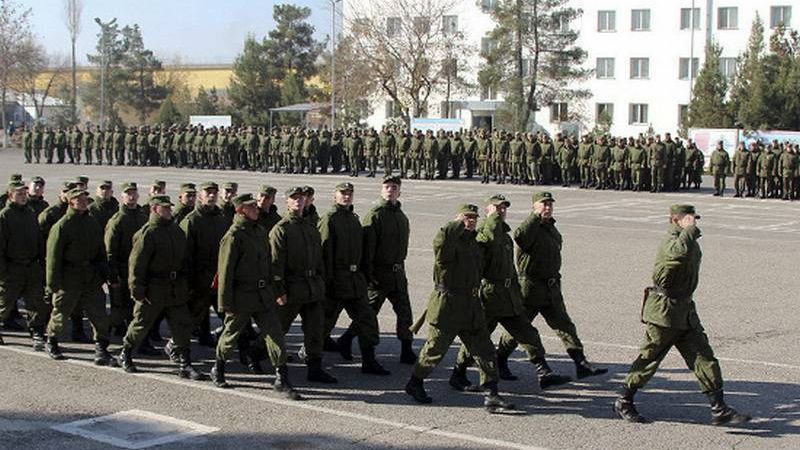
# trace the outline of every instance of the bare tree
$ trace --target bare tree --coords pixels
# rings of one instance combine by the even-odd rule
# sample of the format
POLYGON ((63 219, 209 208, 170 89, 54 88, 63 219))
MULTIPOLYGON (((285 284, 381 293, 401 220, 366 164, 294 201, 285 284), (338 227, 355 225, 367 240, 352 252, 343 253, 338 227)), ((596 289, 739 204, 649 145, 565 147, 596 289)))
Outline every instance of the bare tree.
POLYGON ((351 10, 355 12, 350 23, 346 24, 348 34, 352 39, 358 53, 365 55, 366 65, 361 69, 368 71, 373 78, 378 81, 379 89, 394 102, 394 108, 408 126, 412 117, 426 116, 430 96, 449 79, 451 88, 454 81, 454 72, 442 67, 447 64, 452 68, 452 48, 465 46, 462 34, 448 26, 444 18, 452 13, 458 2, 453 0, 351 0, 351 10))
MULTIPOLYGON (((7 124, 6 109, 6 102, 7 94, 11 86, 13 74, 28 56, 25 51, 33 39, 29 22, 31 13, 31 8, 23 9, 15 0, 0 0, 0 121, 4 130, 7 124)), ((4 149, 8 145, 6 133, 4 132, 2 142, 4 149)))
POLYGON ((44 115, 44 109, 51 92, 57 86, 62 85, 66 82, 68 75, 69 58, 65 55, 47 55, 43 47, 30 41, 31 45, 27 51, 29 57, 25 59, 13 73, 11 81, 12 88, 28 97, 34 108, 34 114, 37 119, 41 119, 44 115))
POLYGON ((72 120, 77 121, 77 97, 76 52, 76 42, 81 30, 81 16, 83 8, 83 4, 82 0, 64 0, 64 20, 70 36, 71 44, 72 83, 71 100, 71 106, 72 120))

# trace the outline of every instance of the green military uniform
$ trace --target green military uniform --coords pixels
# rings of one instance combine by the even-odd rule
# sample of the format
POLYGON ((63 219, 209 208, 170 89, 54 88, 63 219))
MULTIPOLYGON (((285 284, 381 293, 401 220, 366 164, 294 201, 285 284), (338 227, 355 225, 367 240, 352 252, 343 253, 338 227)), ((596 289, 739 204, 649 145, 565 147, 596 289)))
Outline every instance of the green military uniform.
POLYGON ((772 195, 773 189, 773 178, 772 176, 773 168, 776 164, 776 159, 775 155, 769 147, 761 152, 758 158, 758 167, 757 172, 759 183, 758 189, 760 193, 760 198, 764 199, 772 195))
POLYGON ((794 152, 791 148, 787 148, 781 155, 778 162, 782 180, 782 197, 784 200, 795 199, 795 179, 798 166, 798 154, 794 152))
MULTIPOLYGON (((26 205, 27 206, 34 211, 34 216, 37 220, 37 226, 38 224, 38 217, 43 211, 49 207, 49 203, 41 196, 35 195, 29 193, 28 201, 26 205)), ((31 183, 45 185, 45 181, 42 177, 36 176, 31 179, 31 183)))
POLYGON ((668 161, 667 149, 663 142, 655 142, 650 145, 650 157, 651 179, 651 192, 661 192, 665 187, 665 179, 668 161))
POLYGON ((22 135, 22 144, 24 155, 25 163, 32 164, 33 156, 33 135, 29 128, 24 128, 22 135))
POLYGON ((725 183, 728 172, 730 168, 730 158, 727 151, 719 145, 711 155, 710 164, 712 173, 714 180, 715 196, 723 196, 725 188, 725 183))
MULTIPOLYGON (((264 227, 268 235, 274 226, 281 220, 281 216, 277 211, 277 207, 275 204, 271 204, 267 210, 259 209, 259 215, 257 221, 260 225, 264 227)), ((260 187, 259 196, 269 196, 275 198, 276 190, 273 186, 265 185, 260 187)))
MULTIPOLYGON (((10 202, 0 213, 0 322, 5 322, 15 307, 18 298, 24 298, 26 303, 28 328, 34 340, 34 349, 41 350, 44 343, 44 327, 49 308, 43 300, 44 294, 43 280, 44 276, 43 266, 45 253, 44 239, 39 229, 35 212, 25 204, 10 202)), ((9 191, 26 189, 22 182, 11 182, 8 187, 9 191)))
MULTIPOLYGON (((90 215, 97 221, 103 231, 111 217, 119 210, 119 201, 114 197, 104 198, 101 196, 96 196, 95 201, 91 203, 88 210, 90 215)), ((107 180, 100 182, 99 187, 107 186, 111 189, 112 182, 107 180)))
MULTIPOLYGON (((103 232, 96 220, 85 211, 69 208, 64 216, 52 227, 47 238, 46 269, 46 286, 53 294, 53 310, 47 327, 48 341, 48 352, 55 359, 63 358, 58 348, 57 339, 63 328, 65 318, 71 315, 77 307, 82 307, 92 326, 94 339, 97 345, 95 363, 100 364, 108 364, 110 360, 107 350, 110 321, 105 308, 105 299, 101 287, 107 278, 107 263, 103 240, 103 232)), ((87 195, 86 191, 75 188, 67 194, 70 199, 74 199, 81 195, 87 195)))
MULTIPOLYGON (((176 224, 180 224, 183 219, 196 207, 195 203, 186 201, 186 202, 181 198, 178 203, 173 212, 173 217, 176 224)), ((196 195, 196 185, 193 183, 183 183, 180 190, 181 196, 196 195)))
POLYGON ((734 177, 735 197, 742 197, 746 186, 747 167, 750 159, 750 153, 745 149, 743 144, 741 144, 734 153, 732 161, 732 169, 734 177))
POLYGON ((638 192, 644 189, 643 171, 645 171, 647 154, 640 140, 638 140, 629 148, 628 159, 630 168, 632 187, 633 191, 638 192))

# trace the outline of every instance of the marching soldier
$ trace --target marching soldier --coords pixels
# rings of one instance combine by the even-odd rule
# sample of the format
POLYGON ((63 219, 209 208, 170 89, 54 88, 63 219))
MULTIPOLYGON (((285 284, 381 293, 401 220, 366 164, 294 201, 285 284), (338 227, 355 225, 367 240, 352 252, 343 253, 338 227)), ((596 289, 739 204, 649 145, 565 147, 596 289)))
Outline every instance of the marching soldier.
POLYGON ((194 183, 181 183, 180 194, 178 199, 178 203, 173 212, 173 217, 176 224, 180 224, 183 219, 192 211, 195 210, 197 193, 196 186, 194 183))
POLYGON ((258 223, 266 229, 268 234, 276 224, 281 220, 281 216, 277 211, 277 206, 274 204, 275 200, 276 190, 274 187, 267 185, 263 185, 259 190, 256 200, 256 204, 258 208, 258 223))
POLYGON ((27 206, 34 211, 34 218, 36 218, 38 223, 38 217, 43 211, 49 207, 49 203, 44 198, 45 180, 39 176, 32 177, 29 185, 27 206))
POLYGON ((89 207, 89 213, 98 223, 103 231, 111 217, 119 210, 119 202, 113 195, 113 183, 109 180, 103 180, 97 186, 95 199, 89 207))

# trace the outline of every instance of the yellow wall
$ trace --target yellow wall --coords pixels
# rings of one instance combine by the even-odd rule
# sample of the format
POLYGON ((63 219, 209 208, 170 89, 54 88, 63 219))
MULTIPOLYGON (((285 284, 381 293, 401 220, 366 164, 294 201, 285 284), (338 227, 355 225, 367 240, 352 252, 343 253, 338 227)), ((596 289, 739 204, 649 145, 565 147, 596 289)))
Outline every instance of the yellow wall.
MULTIPOLYGON (((228 89, 229 81, 232 71, 232 66, 183 66, 181 67, 165 67, 163 72, 156 74, 156 78, 160 81, 174 75, 183 76, 185 75, 188 86, 194 95, 201 86, 207 90, 214 87, 219 91, 228 89)), ((91 74, 99 69, 95 67, 79 67, 77 71, 78 85, 88 81, 91 74)), ((37 81, 37 88, 43 89, 52 76, 54 71, 45 71, 38 76, 37 81)), ((69 84, 71 80, 70 70, 66 69, 63 74, 59 75, 59 83, 69 84)), ((51 89, 51 95, 56 92, 58 85, 51 89)))

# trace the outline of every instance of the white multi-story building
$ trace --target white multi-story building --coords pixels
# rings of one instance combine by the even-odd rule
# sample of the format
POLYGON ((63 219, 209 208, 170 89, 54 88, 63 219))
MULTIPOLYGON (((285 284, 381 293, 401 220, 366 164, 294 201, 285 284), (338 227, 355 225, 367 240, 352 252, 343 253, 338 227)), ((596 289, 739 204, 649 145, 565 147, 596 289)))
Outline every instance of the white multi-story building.
MULTIPOLYGON (((571 0, 570 6, 581 9, 583 14, 569 25, 580 32, 577 45, 587 51, 586 67, 592 70, 592 76, 580 84, 591 91, 593 97, 574 103, 556 103, 544 106, 535 115, 536 123, 552 133, 565 128, 587 131, 593 128, 599 115, 604 111, 612 117, 611 134, 634 136, 651 128, 657 132, 677 132, 682 117, 687 111, 692 83, 703 64, 706 45, 713 40, 722 47, 722 72, 730 78, 735 74, 737 58, 746 48, 753 20, 758 13, 765 27, 765 44, 779 22, 792 29, 800 18, 792 18, 792 11, 800 11, 800 0, 571 0), (578 112, 583 119, 579 124, 561 122, 568 112, 578 112)), ((477 49, 488 44, 486 35, 494 26, 489 12, 496 0, 460 0, 448 18, 449 26, 455 25, 477 49)), ((450 115, 462 119, 467 127, 491 124, 495 110, 502 101, 502 93, 483 87, 471 97, 454 99, 450 115)), ((388 98, 380 96, 372 100, 372 113, 366 120, 371 127, 380 127, 389 119, 392 109, 388 98)), ((430 118, 443 117, 442 96, 429 100, 428 114, 430 118)), ((343 12, 346 23, 359 0, 347 0, 343 12)), ((483 60, 477 60, 473 66, 479 68, 483 60)))

